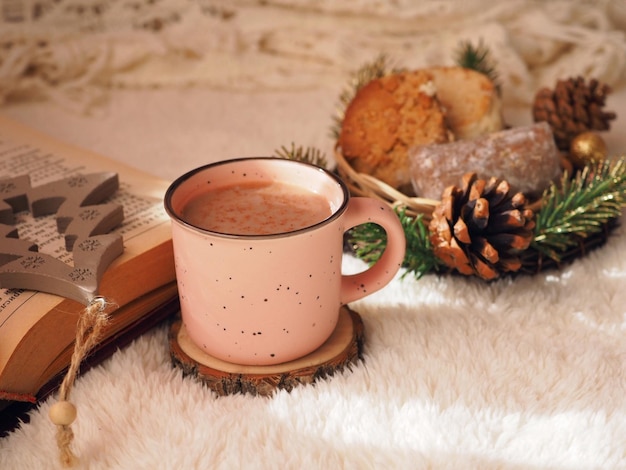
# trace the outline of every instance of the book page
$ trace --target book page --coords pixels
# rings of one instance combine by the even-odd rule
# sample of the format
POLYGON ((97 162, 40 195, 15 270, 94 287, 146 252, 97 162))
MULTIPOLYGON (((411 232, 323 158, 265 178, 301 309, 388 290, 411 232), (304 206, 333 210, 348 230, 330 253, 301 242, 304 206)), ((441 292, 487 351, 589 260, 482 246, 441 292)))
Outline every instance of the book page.
MULTIPOLYGON (((112 160, 60 143, 18 124, 0 117, 0 179, 28 174, 32 187, 78 174, 112 171, 118 174, 120 187, 108 201, 120 204, 124 207, 124 221, 112 232, 121 234, 124 242, 124 254, 113 263, 120 262, 166 239, 169 235, 169 219, 163 207, 163 196, 168 183, 112 160)), ((62 301, 60 297, 45 293, 13 289, 0 289, 0 371, 4 365, 8 352, 19 338, 14 337, 38 320, 40 316, 62 301)), ((38 244, 39 252, 48 254, 67 263, 72 264, 72 253, 66 250, 64 236, 58 233, 54 215, 35 217, 26 211, 16 214, 16 226, 20 238, 38 244)))

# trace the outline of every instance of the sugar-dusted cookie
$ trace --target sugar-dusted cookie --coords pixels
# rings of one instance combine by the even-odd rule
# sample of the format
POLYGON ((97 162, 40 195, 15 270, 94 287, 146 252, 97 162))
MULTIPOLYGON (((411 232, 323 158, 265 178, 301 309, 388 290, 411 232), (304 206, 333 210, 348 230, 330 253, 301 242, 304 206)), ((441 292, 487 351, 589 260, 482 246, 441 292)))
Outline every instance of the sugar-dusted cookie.
POLYGON ((475 171, 482 180, 494 177, 505 179, 515 191, 520 191, 529 196, 536 197, 549 187, 550 183, 561 176, 560 154, 556 146, 550 126, 544 122, 526 126, 522 126, 482 135, 473 139, 461 140, 445 144, 416 147, 409 150, 411 174, 415 192, 419 196, 432 199, 440 199, 444 189, 451 185, 458 185, 464 174, 475 171))

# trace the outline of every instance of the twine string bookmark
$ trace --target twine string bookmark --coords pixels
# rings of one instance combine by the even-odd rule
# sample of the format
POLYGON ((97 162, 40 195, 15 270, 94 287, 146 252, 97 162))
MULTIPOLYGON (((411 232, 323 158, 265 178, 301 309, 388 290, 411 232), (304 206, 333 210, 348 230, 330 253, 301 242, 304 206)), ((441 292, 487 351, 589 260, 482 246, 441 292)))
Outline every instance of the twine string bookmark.
POLYGON ((104 297, 97 296, 87 305, 81 314, 77 324, 75 345, 71 360, 70 365, 60 387, 58 401, 52 405, 49 411, 49 417, 57 428, 56 438, 60 453, 60 461, 64 467, 71 467, 78 460, 71 448, 74 435, 71 426, 77 415, 76 407, 68 400, 81 363, 83 359, 98 342, 104 326, 108 321, 107 308, 109 304, 104 297))

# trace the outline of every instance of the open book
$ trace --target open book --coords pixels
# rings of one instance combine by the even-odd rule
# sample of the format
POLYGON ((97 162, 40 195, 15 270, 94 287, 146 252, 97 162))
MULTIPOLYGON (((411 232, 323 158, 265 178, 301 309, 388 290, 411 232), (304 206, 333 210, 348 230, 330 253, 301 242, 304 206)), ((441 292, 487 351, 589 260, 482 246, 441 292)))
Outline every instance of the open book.
MULTIPOLYGON (((168 183, 117 162, 59 142, 19 124, 0 116, 0 178, 29 175, 32 187, 75 175, 99 172, 115 172, 119 179, 119 188, 109 201, 123 206, 123 221, 112 233, 122 234, 123 253, 111 263, 103 275, 99 285, 99 294, 115 305, 101 342, 87 362, 107 355, 177 309, 177 294, 169 219, 164 210, 162 200, 168 183)), ((78 318, 84 307, 80 302, 42 292, 18 289, 0 289, 0 409, 15 401, 35 402, 50 392, 70 363, 78 318)), ((18 236, 37 244, 39 251, 71 264, 73 254, 66 251, 64 236, 58 233, 54 215, 34 217, 27 211, 15 214, 18 236)))

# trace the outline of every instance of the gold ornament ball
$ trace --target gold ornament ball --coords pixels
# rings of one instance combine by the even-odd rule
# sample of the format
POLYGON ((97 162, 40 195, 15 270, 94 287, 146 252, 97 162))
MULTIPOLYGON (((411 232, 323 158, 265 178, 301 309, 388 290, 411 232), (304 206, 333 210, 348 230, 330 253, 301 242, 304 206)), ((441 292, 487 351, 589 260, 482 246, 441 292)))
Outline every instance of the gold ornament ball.
POLYGON ((598 134, 591 132, 585 132, 576 136, 572 141, 570 147, 570 152, 569 157, 576 168, 581 168, 589 163, 603 161, 607 156, 608 151, 605 141, 598 134))

